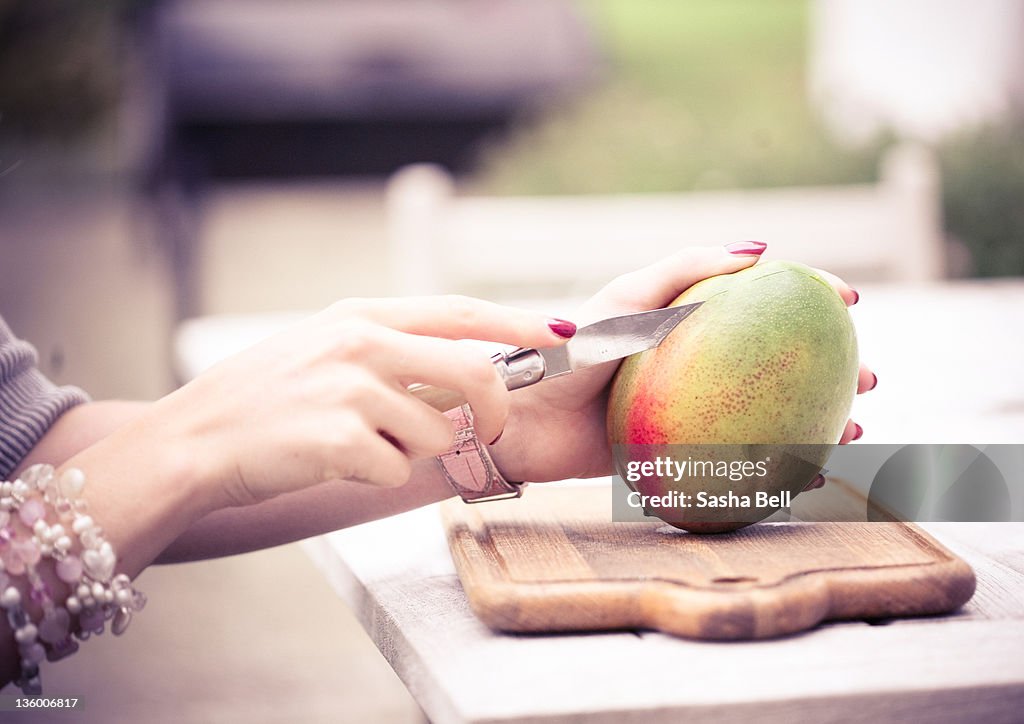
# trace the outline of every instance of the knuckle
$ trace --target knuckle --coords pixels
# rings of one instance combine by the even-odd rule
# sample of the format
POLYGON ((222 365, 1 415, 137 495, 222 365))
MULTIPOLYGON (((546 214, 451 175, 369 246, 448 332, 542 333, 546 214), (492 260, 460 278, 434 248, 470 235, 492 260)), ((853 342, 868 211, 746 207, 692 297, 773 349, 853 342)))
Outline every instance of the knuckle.
POLYGON ((488 359, 478 355, 467 352, 465 360, 465 374, 468 382, 474 387, 485 388, 494 386, 500 382, 500 377, 493 363, 488 359))
POLYGON ((372 403, 378 396, 380 392, 375 378, 367 371, 355 366, 350 366, 345 372, 344 380, 336 386, 337 402, 352 411, 360 409, 367 403, 372 403))
POLYGON ((344 452, 357 447, 361 438, 366 430, 366 423, 362 416, 353 409, 341 410, 328 435, 328 445, 332 450, 344 452))
POLYGON ((412 463, 408 457, 404 455, 399 455, 395 457, 394 462, 386 476, 387 478, 386 483, 390 485, 397 486, 403 485, 411 479, 412 471, 412 463))
POLYGON ((455 441, 455 432, 454 427, 448 419, 439 413, 435 418, 436 424, 430 426, 429 434, 429 438, 426 443, 426 447, 425 456, 432 456, 440 454, 452 448, 455 441))
POLYGON ((340 331, 339 337, 336 346, 336 352, 340 358, 355 361, 363 359, 380 343, 379 334, 373 325, 359 322, 351 322, 344 325, 340 331))
POLYGON ((451 319, 457 323, 461 328, 471 328, 480 320, 480 314, 479 305, 476 300, 470 297, 463 295, 451 294, 453 295, 446 295, 445 300, 450 311, 451 319))

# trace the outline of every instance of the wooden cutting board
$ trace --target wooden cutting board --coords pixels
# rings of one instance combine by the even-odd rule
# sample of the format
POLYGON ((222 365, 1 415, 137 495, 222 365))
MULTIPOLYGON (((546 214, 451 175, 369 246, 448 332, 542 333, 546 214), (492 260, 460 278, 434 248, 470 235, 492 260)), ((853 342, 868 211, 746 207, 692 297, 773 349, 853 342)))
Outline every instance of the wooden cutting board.
MULTIPOLYGON (((903 523, 762 523, 725 535, 697 536, 660 523, 611 523, 611 489, 605 486, 546 488, 534 485, 520 499, 473 505, 455 499, 442 505, 442 515, 453 559, 474 612, 492 629, 518 632, 584 631, 616 629, 653 629, 696 639, 731 640, 768 638, 806 630, 825 620, 881 618, 946 613, 961 607, 974 593, 975 577, 971 568, 915 525, 903 523)), ((812 507, 842 495, 863 509, 864 499, 841 481, 831 480, 825 488, 799 496, 793 503, 812 507)))

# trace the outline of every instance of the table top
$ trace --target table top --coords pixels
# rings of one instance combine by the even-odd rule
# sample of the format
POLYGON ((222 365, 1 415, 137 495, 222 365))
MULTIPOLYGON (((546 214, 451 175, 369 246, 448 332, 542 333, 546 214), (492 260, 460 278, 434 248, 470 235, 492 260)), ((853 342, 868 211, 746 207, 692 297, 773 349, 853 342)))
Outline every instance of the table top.
MULTIPOLYGON (((451 561, 436 505, 304 542, 307 550, 349 605, 433 722, 650 721, 721 721, 756 716, 762 721, 895 719, 1019 721, 1024 701, 1024 523, 983 524, 933 523, 922 526, 975 568, 979 590, 960 614, 875 625, 859 622, 829 624, 802 635, 772 641, 728 644, 687 641, 652 632, 625 632, 578 635, 513 636, 490 632, 471 612, 451 561)), ((958 282, 919 286, 877 286, 861 288, 861 301, 853 310, 863 359, 879 374, 879 389, 855 402, 854 417, 865 427, 864 443, 1024 443, 1024 333, 1024 281, 958 282)), ((178 370, 185 380, 230 353, 282 327, 297 315, 201 319, 184 326, 176 343, 178 370)))
POLYGON ((945 721, 981 716, 984 721, 1018 720, 1024 700, 1024 524, 933 523, 922 526, 974 567, 979 582, 976 594, 960 613, 943 617, 897 620, 876 626, 865 622, 831 623, 804 634, 768 641, 736 643, 697 642, 649 631, 551 635, 513 635, 491 632, 471 612, 449 554, 436 505, 307 541, 304 546, 417 699, 432 722, 646 721, 663 722, 746 719, 755 714, 760 721, 890 719, 900 716, 945 721))

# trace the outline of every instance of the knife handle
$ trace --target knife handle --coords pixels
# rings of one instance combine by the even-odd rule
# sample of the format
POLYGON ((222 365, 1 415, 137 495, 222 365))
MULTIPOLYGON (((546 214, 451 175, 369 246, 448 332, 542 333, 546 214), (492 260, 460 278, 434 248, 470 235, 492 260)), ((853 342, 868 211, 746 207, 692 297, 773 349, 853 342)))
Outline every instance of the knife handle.
MULTIPOLYGON (((536 349, 520 348, 508 353, 498 352, 490 358, 508 390, 514 390, 534 384, 542 379, 546 370, 544 359, 536 349)), ((427 384, 413 384, 407 390, 414 396, 439 411, 445 412, 467 403, 466 399, 461 393, 427 384)))

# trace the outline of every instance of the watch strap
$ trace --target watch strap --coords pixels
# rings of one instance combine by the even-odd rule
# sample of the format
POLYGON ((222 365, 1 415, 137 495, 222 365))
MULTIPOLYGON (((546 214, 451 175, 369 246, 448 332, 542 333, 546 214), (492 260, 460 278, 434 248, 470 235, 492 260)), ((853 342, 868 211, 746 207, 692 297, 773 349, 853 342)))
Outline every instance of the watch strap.
POLYGON ((524 484, 507 481, 499 472, 484 444, 477 438, 473 425, 472 413, 468 405, 463 405, 445 413, 455 427, 455 442, 450 450, 436 457, 443 476, 466 503, 475 503, 521 497, 524 484))

